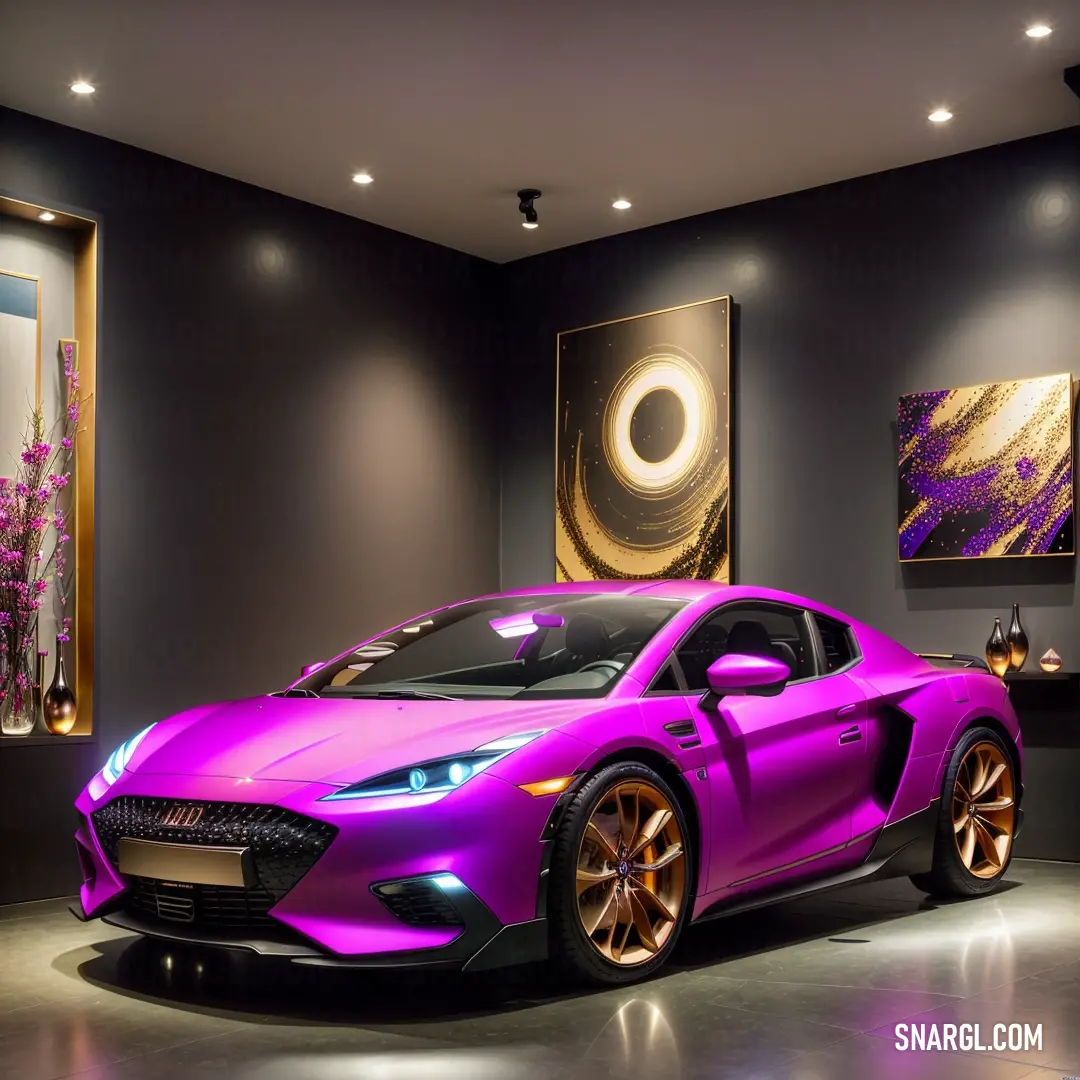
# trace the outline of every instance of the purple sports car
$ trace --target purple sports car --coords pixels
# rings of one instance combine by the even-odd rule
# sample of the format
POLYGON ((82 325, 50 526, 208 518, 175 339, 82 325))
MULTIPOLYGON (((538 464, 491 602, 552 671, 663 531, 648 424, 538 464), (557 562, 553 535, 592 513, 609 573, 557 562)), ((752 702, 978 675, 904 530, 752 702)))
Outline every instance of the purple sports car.
POLYGON ((78 799, 83 915, 161 939, 250 949, 303 964, 353 966, 446 965, 473 971, 550 956, 586 979, 617 984, 644 977, 668 959, 685 925, 833 886, 884 876, 909 875, 918 887, 940 896, 976 896, 994 889, 1006 870, 1021 820, 1021 743, 1018 723, 1002 683, 971 657, 922 658, 835 610, 774 590, 691 581, 635 581, 558 585, 477 599, 429 612, 309 669, 284 691, 239 702, 198 707, 153 725, 118 747, 78 799))

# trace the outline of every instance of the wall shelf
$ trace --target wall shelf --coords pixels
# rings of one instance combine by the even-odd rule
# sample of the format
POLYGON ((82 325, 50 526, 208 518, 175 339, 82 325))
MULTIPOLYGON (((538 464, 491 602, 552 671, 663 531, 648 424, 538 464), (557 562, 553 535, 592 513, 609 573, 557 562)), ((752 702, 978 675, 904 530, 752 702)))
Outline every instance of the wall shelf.
POLYGON ((0 750, 22 746, 39 746, 57 744, 79 745, 96 744, 98 740, 94 734, 82 735, 72 734, 67 736, 53 735, 5 736, 0 737, 0 750))
POLYGON ((1031 671, 1021 671, 1017 672, 1010 672, 1005 675, 1005 683, 1020 682, 1036 682, 1063 681, 1080 682, 1080 672, 1062 671, 1053 672, 1031 671))

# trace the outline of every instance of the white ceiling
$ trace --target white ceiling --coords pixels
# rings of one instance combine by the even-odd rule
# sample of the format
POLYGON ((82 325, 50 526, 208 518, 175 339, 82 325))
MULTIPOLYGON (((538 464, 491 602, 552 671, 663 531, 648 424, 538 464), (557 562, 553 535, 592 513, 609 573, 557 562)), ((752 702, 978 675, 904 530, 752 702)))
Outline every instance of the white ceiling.
POLYGON ((0 102, 490 259, 503 261, 625 230, 1068 126, 1080 121, 1080 105, 1062 82, 1062 68, 1080 62, 1080 4, 1075 0, 420 0, 35 0, 7 6, 0 22, 0 102), (514 192, 524 185, 541 187, 539 230, 522 230, 514 192), (77 76, 96 82, 98 93, 80 99, 66 89, 77 76), (1036 42, 1022 32, 1035 20, 1053 25, 1053 36, 1036 42), (940 128, 925 119, 940 104, 952 108, 955 120, 940 128), (376 182, 363 189, 349 181, 355 170, 369 169, 376 182), (618 195, 633 200, 633 209, 619 214, 609 206, 618 195))

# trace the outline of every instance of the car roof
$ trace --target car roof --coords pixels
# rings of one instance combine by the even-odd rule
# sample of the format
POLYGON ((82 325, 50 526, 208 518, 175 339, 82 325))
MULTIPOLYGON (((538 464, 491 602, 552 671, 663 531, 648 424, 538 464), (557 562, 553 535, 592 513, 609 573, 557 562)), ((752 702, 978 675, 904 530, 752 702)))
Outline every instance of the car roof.
POLYGON ((714 594, 718 596, 730 588, 722 583, 709 581, 668 579, 596 580, 573 582, 563 582, 533 586, 492 594, 499 596, 519 596, 565 594, 595 594, 600 593, 629 595, 638 594, 648 594, 663 598, 693 600, 714 594))
POLYGON ((704 607, 725 601, 756 600, 769 601, 807 608, 850 624, 854 622, 849 616, 829 606, 799 595, 768 587, 745 584, 731 585, 720 582, 691 579, 601 580, 555 583, 528 587, 488 595, 495 596, 519 596, 563 594, 596 594, 649 595, 664 599, 675 599, 688 601, 696 607, 704 607))

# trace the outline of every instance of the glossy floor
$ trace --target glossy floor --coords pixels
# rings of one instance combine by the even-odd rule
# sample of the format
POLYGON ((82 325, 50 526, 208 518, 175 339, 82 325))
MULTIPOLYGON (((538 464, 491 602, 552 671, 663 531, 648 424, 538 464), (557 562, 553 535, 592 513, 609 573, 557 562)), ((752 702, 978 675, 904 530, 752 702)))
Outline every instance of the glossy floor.
POLYGON ((1004 892, 983 900, 934 908, 904 880, 857 888, 696 928, 687 933, 667 974, 634 989, 567 993, 535 970, 483 978, 377 975, 278 967, 168 952, 96 923, 79 925, 57 901, 0 909, 0 1078, 36 1080, 76 1075, 82 1080, 514 1080, 761 1078, 776 1080, 896 1080, 908 1077, 949 1080, 1056 1080, 1080 1070, 1080 865, 1016 861, 1004 892), (1042 1049, 985 1053, 899 1052, 893 1044, 898 1023, 979 1024, 986 1044, 996 1023, 1042 1024, 1042 1049))

